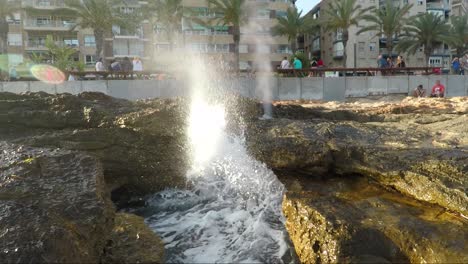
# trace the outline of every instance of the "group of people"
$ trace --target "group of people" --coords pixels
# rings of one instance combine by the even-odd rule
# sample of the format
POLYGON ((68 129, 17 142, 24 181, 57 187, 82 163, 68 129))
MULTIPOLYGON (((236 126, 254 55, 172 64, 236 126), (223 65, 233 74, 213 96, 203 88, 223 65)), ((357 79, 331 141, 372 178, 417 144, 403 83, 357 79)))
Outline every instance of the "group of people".
POLYGON ((378 68, 402 68, 406 67, 406 63, 403 57, 404 56, 397 56, 397 59, 395 64, 391 57, 387 57, 386 59, 381 55, 379 55, 378 58, 377 62, 378 68))
MULTIPOLYGON (((440 98, 444 97, 445 93, 445 86, 442 84, 441 84, 440 80, 437 80, 435 84, 432 88, 431 92, 430 97, 436 97, 440 98)), ((426 97, 426 92, 423 86, 424 85, 418 85, 416 89, 413 92, 413 97, 421 98, 422 97, 426 97)))
MULTIPOLYGON (((129 57, 124 57, 122 61, 114 60, 111 61, 108 67, 108 71, 113 72, 139 72, 143 71, 143 66, 141 60, 137 57, 134 58, 132 62, 131 63, 129 57)), ((106 71, 105 65, 104 64, 102 58, 101 58, 96 62, 95 69, 98 72, 102 71, 106 71)))
MULTIPOLYGON (((303 63, 299 58, 295 57, 294 56, 293 62, 293 66, 292 68, 290 62, 287 57, 284 57, 280 65, 280 69, 291 69, 299 70, 303 69, 303 63)), ((314 57, 310 64, 311 68, 324 67, 324 64, 322 59, 320 57, 318 60, 315 58, 314 57)))
POLYGON ((452 69, 454 74, 459 75, 464 75, 466 71, 468 74, 468 53, 463 56, 464 57, 458 58, 460 57, 454 57, 451 64, 452 64, 452 69))

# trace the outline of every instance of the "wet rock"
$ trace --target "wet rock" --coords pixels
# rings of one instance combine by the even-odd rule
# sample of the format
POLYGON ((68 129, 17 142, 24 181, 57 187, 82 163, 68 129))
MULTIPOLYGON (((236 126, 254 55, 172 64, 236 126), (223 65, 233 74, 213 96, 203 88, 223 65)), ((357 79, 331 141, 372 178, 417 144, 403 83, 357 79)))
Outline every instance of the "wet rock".
POLYGON ((301 185, 300 190, 288 191, 283 202, 283 210, 287 220, 286 226, 301 262, 306 263, 443 263, 466 263, 468 259, 468 248, 466 241, 468 221, 458 215, 448 212, 444 208, 423 203, 404 197, 395 192, 386 191, 362 178, 347 178, 324 181, 318 181, 305 178, 294 179, 290 176, 282 180, 288 189, 293 185, 301 185))
POLYGON ((115 224, 110 237, 104 250, 104 255, 102 259, 102 263, 164 263, 164 245, 159 237, 144 223, 144 219, 135 215, 123 213, 117 213, 115 220, 115 224))
POLYGON ((99 159, 103 164, 106 182, 110 190, 118 190, 128 196, 145 194, 161 190, 165 188, 185 185, 185 175, 188 165, 185 127, 188 108, 186 100, 180 99, 133 102, 113 98, 100 93, 83 93, 76 96, 68 94, 52 95, 41 93, 34 93, 19 95, 0 93, 0 139, 9 140, 16 143, 39 147, 49 147, 83 151, 99 159))
POLYGON ((254 122, 250 124, 247 136, 249 150, 257 158, 276 170, 317 175, 325 178, 338 174, 344 175, 360 174, 373 179, 383 186, 393 189, 419 200, 436 204, 468 216, 468 198, 467 194, 468 182, 468 120, 466 104, 467 100, 456 98, 452 99, 434 100, 432 105, 426 100, 409 100, 396 104, 387 103, 379 106, 359 106, 355 104, 340 104, 344 110, 357 112, 361 115, 375 116, 364 122, 360 116, 353 120, 353 115, 349 115, 350 120, 330 120, 326 118, 338 108, 328 103, 314 103, 314 111, 325 112, 324 116, 318 115, 309 119, 291 119, 279 118, 272 120, 254 122), (398 115, 396 109, 401 109, 403 117, 398 115), (428 117, 431 122, 420 122, 428 117), (380 115, 382 122, 375 122, 380 115), (395 117, 389 122, 391 116, 395 117), (435 117, 440 112, 441 116, 435 117))
POLYGON ((98 262, 108 234, 113 222, 114 210, 106 190, 101 165, 96 159, 88 155, 64 150, 35 149, 27 147, 11 145, 0 141, 0 236, 2 241, 0 253, 0 263, 37 263, 41 262, 64 263, 83 263, 98 262))

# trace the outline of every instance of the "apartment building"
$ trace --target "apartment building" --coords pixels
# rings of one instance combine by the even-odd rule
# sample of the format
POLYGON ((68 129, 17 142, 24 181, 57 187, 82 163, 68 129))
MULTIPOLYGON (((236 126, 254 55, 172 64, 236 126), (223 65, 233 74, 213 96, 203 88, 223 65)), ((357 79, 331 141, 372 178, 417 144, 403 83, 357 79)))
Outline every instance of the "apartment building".
POLYGON ((47 51, 45 44, 47 36, 52 36, 55 42, 76 49, 75 60, 81 60, 91 62, 92 58, 90 57, 95 51, 94 46, 94 37, 91 31, 74 29, 76 30, 71 30, 75 24, 74 18, 65 16, 56 12, 55 9, 64 7, 64 0, 18 0, 13 2, 19 6, 32 8, 35 12, 30 12, 24 11, 15 13, 13 18, 8 18, 9 25, 8 44, 8 51, 10 59, 10 64, 18 64, 23 62, 33 54, 38 55, 47 51))
POLYGON ((468 0, 452 0, 452 15, 458 16, 462 16, 468 14, 468 0))
MULTIPOLYGON (((255 61, 264 61, 269 62, 275 67, 280 64, 283 57, 291 53, 290 45, 287 38, 283 36, 279 37, 272 37, 270 32, 271 28, 276 22, 277 16, 286 16, 286 10, 294 5, 294 0, 248 0, 247 3, 250 8, 249 22, 241 28, 240 53, 240 65, 241 69, 256 67, 255 61)), ((188 21, 183 22, 181 32, 176 38, 176 49, 202 54, 206 56, 210 56, 221 58, 226 61, 233 61, 234 55, 234 44, 232 32, 232 27, 229 25, 219 25, 214 22, 209 23, 214 17, 222 15, 210 11, 208 4, 206 0, 183 0, 184 8, 190 10, 194 17, 206 21, 202 25, 188 21)), ((164 60, 170 47, 167 38, 167 34, 163 31, 155 33, 154 40, 154 53, 156 65, 159 61, 164 60)))
MULTIPOLYGON (((22 11, 9 18, 8 52, 10 59, 10 64, 18 64, 23 62, 33 54, 39 54, 47 51, 45 44, 46 36, 51 35, 56 42, 76 49, 75 60, 84 61, 90 68, 95 62, 95 40, 92 30, 78 28, 70 30, 75 24, 74 18, 65 16, 55 11, 65 6, 64 0, 16 0, 12 3, 33 8, 34 12, 22 11)), ((268 61, 275 65, 279 64, 283 56, 291 53, 289 42, 286 37, 270 37, 270 29, 276 22, 277 16, 285 16, 288 8, 294 6, 294 0, 247 0, 252 5, 250 23, 241 29, 240 62, 241 68, 248 68, 254 66, 253 62, 257 60, 268 61)), ((145 20, 134 33, 117 26, 113 26, 112 35, 105 36, 104 57, 108 60, 116 58, 139 56, 149 66, 164 67, 163 58, 168 54, 169 46, 165 32, 161 31, 154 31, 151 25, 145 20)), ((212 56, 220 56, 227 60, 234 58, 233 38, 231 32, 232 28, 228 25, 224 26, 220 25, 202 26, 186 21, 182 21, 181 34, 177 34, 175 41, 176 49, 212 56)), ((206 0, 183 0, 184 9, 190 9, 196 18, 208 21, 219 14, 214 14, 210 11, 206 0)), ((146 1, 126 0, 126 4, 121 11, 130 12, 145 5, 146 1)))
MULTIPOLYGON (((362 27, 366 26, 367 21, 359 21, 359 27, 353 26, 349 29, 349 38, 346 49, 347 53, 346 67, 377 67, 377 58, 381 53, 385 56, 389 56, 387 49, 387 39, 383 36, 377 35, 377 32, 365 32, 357 35, 358 30, 362 27)), ((321 57, 326 65, 332 67, 342 67, 343 54, 344 50, 341 32, 325 32, 322 28, 319 32, 304 35, 304 51, 310 58, 315 57, 321 57)), ((413 4, 408 16, 412 16, 422 13, 429 12, 441 15, 448 21, 452 10, 452 5, 449 0, 393 0, 394 5, 413 4)), ((433 55, 429 59, 431 65, 449 68, 450 62, 450 51, 448 45, 442 45, 435 50, 433 55)), ((400 55, 404 56, 408 66, 421 66, 425 65, 425 58, 422 49, 413 55, 405 54, 398 54, 394 50, 391 55, 393 57, 400 55)), ((329 3, 334 0, 321 0, 307 15, 317 19, 327 19, 324 15, 329 3)), ((379 8, 386 4, 384 0, 359 0, 358 3, 364 8, 372 6, 379 8)), ((395 44, 399 39, 393 39, 395 44)))

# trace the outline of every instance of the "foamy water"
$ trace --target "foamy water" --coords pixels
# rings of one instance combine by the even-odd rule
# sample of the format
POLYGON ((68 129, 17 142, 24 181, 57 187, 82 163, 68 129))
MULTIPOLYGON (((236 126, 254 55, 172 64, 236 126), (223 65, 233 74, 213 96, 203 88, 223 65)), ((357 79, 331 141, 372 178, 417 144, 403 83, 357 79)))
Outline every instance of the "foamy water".
POLYGON ((243 139, 230 136, 225 132, 225 111, 223 104, 214 99, 217 90, 222 89, 223 82, 210 76, 209 63, 203 63, 197 59, 193 59, 193 71, 189 73, 192 83, 192 103, 187 131, 191 147, 190 151, 192 163, 191 169, 187 173, 187 179, 192 187, 190 190, 167 190, 156 194, 149 198, 144 213, 148 225, 163 238, 166 249, 166 262, 171 263, 280 263, 291 262, 290 249, 281 209, 284 187, 268 168, 248 155, 243 139))
POLYGON ((273 173, 260 163, 252 159, 246 154, 245 149, 238 139, 223 143, 225 154, 212 161, 210 165, 195 175, 190 175, 193 179, 194 187, 191 191, 183 190, 169 190, 156 194, 147 201, 149 206, 157 213, 145 219, 151 228, 161 235, 166 245, 167 255, 167 262, 200 263, 214 263, 239 262, 250 263, 255 262, 282 263, 282 256, 288 253, 287 235, 283 225, 284 221, 281 211, 281 204, 284 188, 273 173))
POLYGON ((263 164, 251 158, 247 153, 242 139, 229 137, 224 131, 224 123, 220 113, 224 113, 219 106, 208 106, 201 102, 197 102, 203 105, 193 106, 192 120, 200 120, 193 123, 189 129, 192 142, 192 151, 195 156, 192 170, 187 173, 187 179, 194 185, 192 190, 168 190, 156 194, 147 200, 147 209, 155 213, 146 218, 146 222, 163 238, 166 246, 167 262, 174 263, 251 263, 256 262, 283 263, 283 256, 289 254, 289 246, 287 242, 287 234, 284 227, 284 219, 281 213, 281 205, 284 188, 275 175, 263 164), (206 120, 211 120, 215 123, 207 124, 206 120), (206 121, 201 121, 202 116, 206 121))

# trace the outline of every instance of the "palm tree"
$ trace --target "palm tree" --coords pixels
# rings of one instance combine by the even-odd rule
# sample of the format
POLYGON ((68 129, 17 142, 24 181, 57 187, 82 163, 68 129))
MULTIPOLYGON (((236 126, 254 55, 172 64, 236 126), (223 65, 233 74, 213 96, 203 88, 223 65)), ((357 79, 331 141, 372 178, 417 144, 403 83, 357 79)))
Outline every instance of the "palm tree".
POLYGON ((451 34, 453 39, 450 42, 451 46, 456 49, 456 54, 461 57, 464 52, 468 52, 468 14, 467 14, 463 16, 453 16, 451 19, 451 34))
POLYGON ((376 31, 376 37, 385 36, 386 40, 386 45, 389 58, 392 56, 393 46, 394 40, 402 30, 407 22, 407 18, 405 18, 412 6, 407 4, 401 7, 394 5, 394 1, 390 0, 386 0, 384 8, 375 9, 371 11, 372 14, 363 15, 362 19, 371 23, 368 26, 364 27, 357 32, 358 36, 361 33, 371 31, 376 31))
POLYGON ((46 39, 45 44, 48 50, 48 56, 51 60, 53 65, 59 69, 63 71, 67 71, 72 67, 76 67, 76 64, 72 57, 77 52, 75 49, 68 47, 64 45, 58 45, 53 39, 52 35, 47 35, 46 39))
POLYGON ((296 50, 296 42, 298 35, 311 31, 316 29, 316 25, 315 21, 308 16, 301 16, 303 11, 299 12, 296 8, 288 8, 286 17, 277 17, 278 23, 271 29, 274 36, 287 36, 292 48, 293 54, 295 54, 296 50))
POLYGON ((150 0, 144 10, 144 17, 149 20, 153 27, 153 29, 161 30, 166 32, 168 40, 170 44, 170 50, 173 50, 174 42, 174 37, 175 33, 182 33, 182 22, 186 17, 184 13, 184 9, 182 4, 182 0, 150 0))
POLYGON ((8 41, 8 37, 9 25, 7 20, 7 16, 11 18, 13 18, 15 12, 20 10, 20 6, 18 4, 14 4, 14 2, 6 0, 0 0, 0 53, 3 54, 7 53, 8 41))
MULTIPOLYGON (((135 16, 121 11, 120 7, 124 6, 125 2, 121 0, 65 0, 66 8, 57 11, 71 15, 77 18, 77 22, 75 27, 86 28, 92 29, 94 34, 96 45, 96 59, 102 57, 104 44, 104 36, 112 34, 112 28, 114 25, 125 26, 133 23, 135 16)), ((129 29, 135 29, 130 26, 129 29)))
POLYGON ((238 72, 239 66, 239 52, 240 34, 241 36, 240 30, 241 26, 248 23, 249 17, 248 13, 245 6, 245 0, 208 0, 209 6, 212 12, 223 15, 212 19, 223 26, 230 25, 232 28, 232 32, 234 44, 235 60, 235 68, 238 72))
POLYGON ((437 46, 445 42, 450 42, 452 39, 450 35, 450 26, 445 21, 443 16, 437 15, 430 13, 424 13, 424 14, 413 17, 410 21, 408 25, 403 28, 404 32, 396 46, 397 51, 402 52, 406 52, 412 54, 416 53, 421 47, 423 48, 427 66, 429 66, 429 57, 437 46))
POLYGON ((347 58, 347 54, 346 50, 347 44, 349 37, 349 28, 354 25, 354 26, 358 26, 358 21, 362 19, 363 15, 372 8, 367 8, 363 9, 360 4, 356 4, 358 0, 335 0, 329 4, 325 12, 326 17, 323 24, 325 30, 335 32, 341 29, 342 33, 342 42, 344 47, 343 58, 343 67, 346 67, 347 58))

